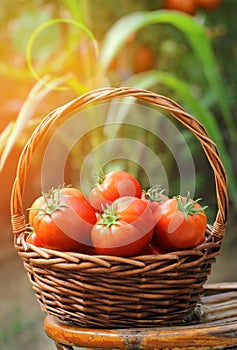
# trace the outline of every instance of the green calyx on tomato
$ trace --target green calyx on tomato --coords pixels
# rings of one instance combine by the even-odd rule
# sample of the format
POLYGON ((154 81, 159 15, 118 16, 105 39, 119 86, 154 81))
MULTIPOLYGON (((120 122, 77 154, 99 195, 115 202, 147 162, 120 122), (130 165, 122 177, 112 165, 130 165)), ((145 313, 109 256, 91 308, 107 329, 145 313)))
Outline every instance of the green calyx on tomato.
POLYGON ((104 229, 104 231, 108 229, 111 225, 119 225, 119 221, 118 221, 121 216, 120 214, 116 213, 116 209, 114 204, 110 205, 106 204, 106 206, 105 208, 102 204, 102 208, 103 212, 101 213, 100 214, 101 222, 100 220, 99 225, 101 225, 105 226, 104 229))
POLYGON ((46 193, 42 191, 42 194, 45 206, 37 208, 38 207, 32 208, 27 209, 30 210, 36 210, 38 211, 38 215, 37 216, 48 214, 49 215, 53 214, 56 211, 61 209, 62 210, 67 207, 68 207, 68 204, 67 204, 61 200, 60 191, 65 187, 61 186, 57 187, 59 188, 51 188, 49 192, 47 193, 46 193))
POLYGON ((143 192, 144 194, 145 199, 149 200, 153 202, 160 202, 166 199, 166 196, 164 195, 165 189, 162 189, 161 185, 152 185, 152 187, 148 189, 149 190, 143 192))
POLYGON ((97 175, 96 173, 94 176, 95 180, 95 184, 93 185, 101 185, 105 179, 105 174, 102 168, 101 167, 99 171, 97 175))
POLYGON ((168 200, 168 195, 167 197, 164 193, 165 190, 160 187, 162 186, 158 185, 153 185, 151 188, 146 191, 143 191, 141 198, 143 201, 147 202, 152 212, 155 212, 158 206, 165 202, 164 201, 168 200))
POLYGON ((186 198, 185 196, 185 198, 180 195, 176 197, 175 197, 177 201, 178 207, 178 209, 182 211, 187 222, 189 218, 189 215, 193 215, 198 214, 204 211, 208 208, 208 206, 198 207, 197 209, 196 204, 201 201, 201 198, 195 199, 197 200, 192 200, 190 197, 190 193, 189 191, 186 198))

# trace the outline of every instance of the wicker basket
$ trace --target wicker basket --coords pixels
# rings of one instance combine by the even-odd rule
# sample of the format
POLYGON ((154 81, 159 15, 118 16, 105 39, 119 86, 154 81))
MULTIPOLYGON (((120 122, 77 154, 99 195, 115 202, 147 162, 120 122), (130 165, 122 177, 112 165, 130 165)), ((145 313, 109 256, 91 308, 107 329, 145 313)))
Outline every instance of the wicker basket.
POLYGON ((62 320, 72 322, 84 327, 122 328, 135 327, 150 327, 160 325, 175 324, 182 323, 193 311, 198 301, 204 284, 211 270, 211 266, 220 250, 225 230, 228 203, 226 175, 215 145, 210 139, 202 125, 175 102, 167 98, 145 90, 123 87, 121 88, 102 88, 85 94, 50 113, 34 131, 23 151, 18 164, 16 179, 12 190, 11 207, 11 217, 16 249, 22 260, 35 293, 43 311, 48 314, 54 315, 62 320), (110 256, 93 256, 69 252, 62 252, 36 247, 26 242, 27 223, 25 219, 22 198, 28 169, 32 154, 39 142, 53 125, 60 120, 92 103, 125 97, 133 97, 161 108, 186 126, 199 140, 214 172, 218 210, 214 224, 207 226, 207 241, 203 244, 194 249, 161 255, 139 256, 131 258, 122 258, 110 256))

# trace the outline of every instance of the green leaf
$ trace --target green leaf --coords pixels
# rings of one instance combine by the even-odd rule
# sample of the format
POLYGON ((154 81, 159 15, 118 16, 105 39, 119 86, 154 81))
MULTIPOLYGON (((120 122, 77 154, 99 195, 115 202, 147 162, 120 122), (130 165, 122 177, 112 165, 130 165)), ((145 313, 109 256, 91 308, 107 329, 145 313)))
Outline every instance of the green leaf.
POLYGON ((80 22, 88 26, 91 22, 90 15, 90 1, 86 0, 60 0, 60 1, 65 8, 67 8, 70 13, 71 17, 80 22))
MULTIPOLYGON (((46 12, 38 11, 36 12, 30 12, 23 15, 14 21, 11 33, 13 45, 23 57, 25 54, 26 48, 31 37, 36 29, 44 23, 51 21, 51 16, 46 12)), ((47 27, 47 30, 44 30, 39 33, 34 43, 32 50, 32 59, 45 59, 53 53, 58 46, 60 39, 60 32, 58 24, 47 27)))
POLYGON ((60 0, 60 1, 64 7, 68 9, 74 19, 81 20, 80 15, 80 1, 76 0, 60 0))
POLYGON ((114 24, 107 33, 102 44, 101 48, 100 65, 102 70, 106 71, 109 64, 131 34, 148 25, 157 23, 164 24, 169 24, 182 31, 192 48, 196 59, 200 61, 202 67, 210 88, 213 92, 215 96, 215 102, 220 108, 229 131, 230 135, 233 135, 233 128, 234 122, 227 101, 224 84, 221 80, 217 67, 217 63, 209 40, 206 35, 204 26, 197 22, 195 18, 181 13, 163 10, 156 10, 158 11, 144 12, 136 12, 123 17, 114 24))

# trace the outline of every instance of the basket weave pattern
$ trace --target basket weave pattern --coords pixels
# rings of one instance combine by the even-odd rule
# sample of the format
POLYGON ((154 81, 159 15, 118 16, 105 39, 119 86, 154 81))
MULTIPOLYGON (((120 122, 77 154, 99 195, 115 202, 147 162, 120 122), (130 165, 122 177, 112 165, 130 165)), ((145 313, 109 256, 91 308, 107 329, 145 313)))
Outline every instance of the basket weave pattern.
POLYGON ((43 311, 56 316, 63 320, 73 322, 81 326, 88 327, 124 328, 133 326, 140 327, 150 327, 162 324, 174 324, 182 322, 194 309, 201 293, 204 284, 211 271, 212 264, 219 253, 224 235, 228 205, 226 174, 215 145, 210 139, 202 125, 175 102, 165 97, 146 90, 122 87, 123 88, 106 88, 95 90, 85 94, 50 113, 34 131, 25 147, 19 160, 16 177, 12 192, 11 205, 11 212, 12 226, 15 239, 15 246, 22 260, 32 286, 43 311), (207 226, 207 241, 195 249, 153 256, 139 256, 131 258, 122 258, 111 256, 93 256, 76 253, 58 251, 36 247, 26 242, 27 224, 25 218, 22 197, 32 154, 40 141, 57 122, 64 119, 90 104, 125 97, 133 97, 151 104, 164 110, 186 126, 199 140, 212 168, 216 185, 216 193, 218 210, 214 224, 207 226))

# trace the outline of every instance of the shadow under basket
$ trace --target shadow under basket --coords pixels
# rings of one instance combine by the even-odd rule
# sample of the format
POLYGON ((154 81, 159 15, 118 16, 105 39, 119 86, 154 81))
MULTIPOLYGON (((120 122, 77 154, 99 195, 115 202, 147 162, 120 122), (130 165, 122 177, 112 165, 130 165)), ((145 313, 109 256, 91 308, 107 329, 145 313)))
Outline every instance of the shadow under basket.
POLYGON ((203 126, 180 106, 169 98, 146 90, 122 87, 123 88, 105 88, 92 91, 83 95, 50 113, 35 130, 23 150, 18 165, 16 177, 12 192, 11 203, 11 213, 12 225, 15 241, 15 246, 27 272, 31 284, 43 311, 48 314, 56 316, 61 320, 74 323, 83 327, 109 328, 152 327, 159 325, 170 325, 191 322, 202 293, 204 285, 211 271, 211 267, 220 251, 225 231, 228 203, 226 174, 220 159, 216 145, 211 141, 203 126), (145 255, 128 258, 108 256, 89 255, 71 252, 63 252, 37 247, 26 242, 28 225, 25 219, 22 197, 31 158, 35 148, 51 127, 92 103, 96 103, 120 98, 133 97, 139 100, 144 101, 164 110, 187 127, 197 138, 200 142, 212 168, 216 185, 216 194, 218 210, 214 224, 207 226, 205 242, 194 249, 158 255, 145 255))

